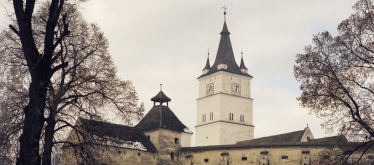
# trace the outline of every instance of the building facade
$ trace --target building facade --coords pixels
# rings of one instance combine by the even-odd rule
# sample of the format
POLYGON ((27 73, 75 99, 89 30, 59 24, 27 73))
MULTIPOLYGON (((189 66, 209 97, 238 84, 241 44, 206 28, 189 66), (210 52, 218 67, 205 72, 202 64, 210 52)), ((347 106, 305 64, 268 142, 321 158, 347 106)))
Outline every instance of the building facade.
POLYGON ((236 64, 233 51, 226 22, 224 22, 218 49, 214 64, 210 68, 209 59, 209 55, 203 73, 198 79, 199 83, 199 97, 197 100, 197 125, 195 126, 196 134, 196 146, 221 145, 234 144, 238 141, 248 140, 253 139, 254 135, 253 116, 253 100, 251 97, 250 83, 252 76, 248 74, 247 69, 244 64, 243 57, 241 59, 240 67, 236 64))
MULTIPOLYGON (((71 132, 68 138, 68 143, 63 146, 63 165, 75 165, 80 164, 90 157, 95 161, 91 164, 106 165, 126 165, 130 164, 157 165, 248 165, 273 165, 278 164, 293 165, 329 164, 336 158, 339 153, 345 152, 347 148, 356 148, 358 143, 350 142, 343 136, 337 136, 319 139, 315 139, 309 127, 294 132, 254 139, 253 110, 253 100, 251 96, 251 82, 252 76, 248 74, 248 69, 245 67, 242 54, 240 65, 236 63, 229 35, 226 20, 220 33, 221 37, 214 64, 210 67, 209 54, 202 75, 198 77, 199 85, 199 96, 197 103, 196 146, 191 148, 191 137, 192 133, 178 118, 167 105, 171 100, 161 91, 150 100, 154 102, 153 107, 135 127, 131 127, 104 122, 84 119, 78 119, 76 124, 77 128, 71 132), (83 144, 90 143, 90 151, 83 144), (82 152, 84 150, 89 152, 82 152)), ((360 164, 372 164, 374 159, 374 153, 370 150, 367 154, 360 158, 360 164)), ((353 155, 353 160, 357 157, 353 155)))

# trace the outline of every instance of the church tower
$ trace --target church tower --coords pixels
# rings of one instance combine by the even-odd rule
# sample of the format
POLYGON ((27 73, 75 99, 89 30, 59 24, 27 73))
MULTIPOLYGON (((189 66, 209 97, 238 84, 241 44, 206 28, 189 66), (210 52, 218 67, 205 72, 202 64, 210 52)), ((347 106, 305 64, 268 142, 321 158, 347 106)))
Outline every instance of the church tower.
POLYGON ((235 144, 235 142, 253 139, 254 135, 252 99, 250 93, 250 81, 253 77, 247 73, 247 69, 244 64, 243 57, 243 53, 241 59, 240 68, 236 63, 229 36, 230 34, 227 27, 226 20, 226 12, 223 13, 225 18, 219 45, 214 63, 210 68, 209 59, 209 52, 205 68, 203 70, 203 74, 197 78, 199 82, 199 97, 197 100, 197 125, 195 126, 196 130, 196 145, 199 146, 216 145, 235 144))

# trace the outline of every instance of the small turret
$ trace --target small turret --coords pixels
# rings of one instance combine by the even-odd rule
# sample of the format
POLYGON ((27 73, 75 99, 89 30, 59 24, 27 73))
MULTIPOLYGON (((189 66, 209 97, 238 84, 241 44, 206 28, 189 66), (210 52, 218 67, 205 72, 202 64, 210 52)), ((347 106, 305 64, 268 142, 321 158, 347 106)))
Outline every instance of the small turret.
POLYGON ((243 73, 248 73, 248 69, 245 67, 243 57, 243 52, 241 52, 241 56, 240 69, 243 73))
POLYGON ((156 102, 159 102, 160 107, 162 104, 162 103, 166 102, 168 107, 168 103, 169 101, 170 103, 171 99, 165 95, 162 91, 162 84, 160 84, 160 91, 157 95, 152 98, 151 97, 151 101, 154 101, 154 106, 156 106, 156 102))
POLYGON ((204 74, 205 74, 209 72, 210 71, 210 67, 209 56, 209 48, 208 51, 208 55, 206 64, 203 70, 202 69, 203 73, 204 74))

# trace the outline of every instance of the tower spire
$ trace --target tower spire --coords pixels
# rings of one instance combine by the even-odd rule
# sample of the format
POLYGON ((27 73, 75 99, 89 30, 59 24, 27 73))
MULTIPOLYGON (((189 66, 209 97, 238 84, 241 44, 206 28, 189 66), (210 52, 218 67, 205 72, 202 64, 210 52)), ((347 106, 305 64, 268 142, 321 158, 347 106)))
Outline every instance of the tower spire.
POLYGON ((226 23, 226 11, 227 7, 225 6, 223 6, 224 12, 224 20, 226 23))
POLYGON ((210 67, 208 71, 207 66, 207 64, 203 71, 203 73, 200 77, 206 76, 219 71, 224 71, 241 75, 252 77, 251 75, 250 75, 246 72, 241 70, 238 64, 240 63, 236 63, 233 50, 230 39, 230 33, 227 27, 226 20, 226 11, 227 7, 223 5, 224 13, 224 22, 222 31, 220 33, 220 40, 216 56, 215 57, 214 63, 210 67))

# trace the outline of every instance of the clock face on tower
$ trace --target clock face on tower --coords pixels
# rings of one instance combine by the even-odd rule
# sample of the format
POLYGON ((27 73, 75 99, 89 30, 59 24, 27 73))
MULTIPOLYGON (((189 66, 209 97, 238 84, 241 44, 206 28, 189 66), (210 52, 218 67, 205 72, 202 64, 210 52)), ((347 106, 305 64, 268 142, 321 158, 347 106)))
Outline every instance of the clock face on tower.
POLYGON ((214 94, 214 83, 208 83, 210 84, 206 84, 206 95, 210 95, 214 94))
POLYGON ((237 95, 240 96, 241 94, 241 84, 233 83, 231 83, 231 92, 233 95, 237 95))

